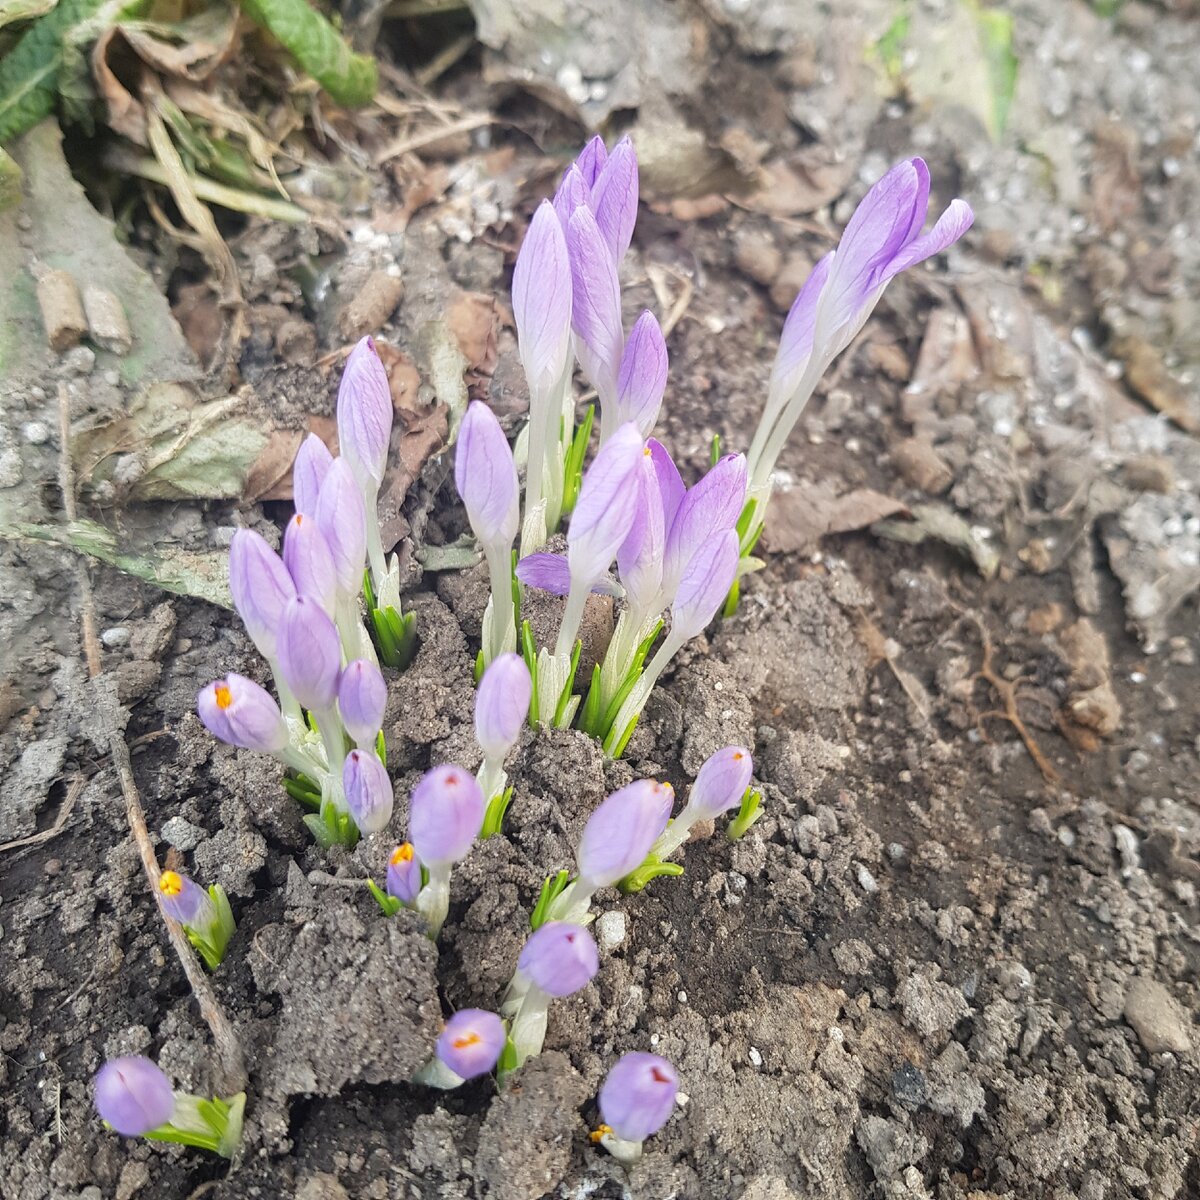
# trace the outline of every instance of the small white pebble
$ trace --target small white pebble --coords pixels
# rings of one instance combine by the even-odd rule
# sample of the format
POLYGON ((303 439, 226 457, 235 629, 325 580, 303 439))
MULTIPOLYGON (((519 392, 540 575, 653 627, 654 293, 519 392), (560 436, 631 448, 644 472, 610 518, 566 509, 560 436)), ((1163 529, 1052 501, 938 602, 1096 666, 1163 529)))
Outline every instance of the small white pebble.
POLYGON ((763 1058, 759 1050, 755 1047, 751 1046, 748 1053, 749 1060, 756 1068, 760 1068, 763 1064, 763 1058))
POLYGON ((103 631, 100 636, 101 641, 107 648, 114 648, 126 645, 129 640, 129 630, 123 627, 113 627, 103 631))
POLYGON ((677 998, 680 1003, 687 1004, 687 994, 685 990, 680 990, 677 994, 677 998))
POLYGON ((832 1026, 828 1031, 829 1040, 837 1044, 842 1044, 844 1041, 844 1033, 839 1026, 832 1026))
POLYGON ((1129 677, 1131 682, 1135 684, 1141 684, 1146 681, 1147 677, 1143 672, 1137 671, 1131 672, 1129 677))
POLYGON ((686 1106, 690 1101, 690 1095, 681 1091, 676 1093, 676 1103, 682 1107, 686 1106))
POLYGON ((610 910, 601 914, 596 923, 596 931, 600 947, 606 951, 610 951, 621 945, 626 937, 626 917, 623 911, 617 910, 610 910))
POLYGON ((652 1046, 656 1046, 659 1044, 660 1038, 658 1034, 652 1034, 649 1040, 652 1046))
POLYGON ((48 441, 50 434, 49 427, 42 421, 31 421, 22 426, 22 434, 26 442, 32 445, 42 445, 48 441))
POLYGON ((1061 826, 1057 831, 1057 835, 1058 839, 1062 845, 1068 848, 1073 847, 1076 840, 1076 836, 1073 830, 1066 826, 1061 826))
POLYGON ((856 864, 856 873, 859 884, 862 889, 870 895, 878 891, 878 885, 873 875, 864 864, 856 864))

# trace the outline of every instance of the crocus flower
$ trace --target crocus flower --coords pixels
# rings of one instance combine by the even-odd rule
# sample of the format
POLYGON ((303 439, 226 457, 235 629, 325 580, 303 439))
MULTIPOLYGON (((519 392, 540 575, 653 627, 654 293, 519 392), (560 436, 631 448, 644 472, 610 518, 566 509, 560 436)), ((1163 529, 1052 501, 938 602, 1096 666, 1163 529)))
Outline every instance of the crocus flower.
POLYGON ((621 1161, 631 1162, 640 1157, 642 1142, 660 1130, 672 1114, 678 1089, 678 1076, 671 1063, 657 1055, 641 1052, 624 1054, 610 1071, 603 1084, 598 1099, 603 1126, 594 1137, 621 1161))
POLYGON ((407 905, 414 904, 422 887, 421 865, 415 854, 412 843, 406 842, 397 846, 389 858, 386 879, 387 893, 407 905))
POLYGON ((726 455, 715 465, 682 497, 667 536, 664 565, 664 599, 668 604, 672 602, 683 572, 701 547, 712 542, 720 534, 735 527, 745 503, 747 482, 747 469, 744 455, 726 455))
POLYGON ((480 1009, 462 1009, 450 1017, 437 1041, 436 1052, 438 1059, 452 1072, 464 1081, 489 1073, 495 1066, 504 1047, 507 1036, 503 1022, 496 1013, 480 1009))
POLYGON ((648 436, 657 420, 668 375, 668 357, 665 342, 657 319, 647 309, 636 321, 624 346, 617 380, 616 423, 634 422, 644 438, 648 436))
POLYGON ((97 1073, 94 1082, 96 1111, 120 1135, 132 1137, 147 1133, 170 1121, 175 1107, 174 1091, 168 1077, 150 1060, 142 1055, 107 1060, 97 1073))
POLYGON ((599 228, 615 265, 619 266, 630 244, 636 220, 638 203, 638 169, 636 155, 631 140, 626 135, 608 156, 592 187, 591 205, 599 228))
POLYGON ((234 533, 230 547, 229 570, 229 585, 234 605, 257 649, 269 660, 275 660, 276 642, 284 605, 296 595, 295 585, 284 563, 259 533, 242 528, 234 533))
POLYGON ((603 138, 599 135, 594 135, 588 142, 575 160, 574 166, 589 189, 594 187, 608 159, 608 154, 603 138))
POLYGON ((284 535, 283 560, 295 586, 297 595, 304 596, 316 601, 330 616, 334 616, 338 581, 333 555, 328 541, 318 523, 311 517, 297 512, 289 522, 284 535))
MULTIPOLYGON (((565 554, 540 551, 525 556, 518 561, 515 573, 521 583, 555 595, 564 596, 569 595, 571 584, 570 568, 565 554)), ((596 582, 590 589, 593 594, 610 595, 618 598, 625 594, 621 584, 606 575, 596 582)))
POLYGON ((652 849, 653 855, 664 861, 687 840, 694 825, 701 821, 711 821, 740 804, 751 781, 753 762, 750 750, 734 745, 719 749, 703 763, 691 787, 687 804, 657 840, 652 849))
POLYGON ((666 526, 661 491, 649 448, 643 454, 637 480, 639 495, 633 524, 617 555, 618 573, 640 638, 643 623, 660 608, 666 541, 666 526))
POLYGON ((331 453, 322 439, 314 433, 309 433, 298 450, 292 469, 293 502, 296 512, 314 516, 321 487, 334 460, 331 453))
POLYGON ((481 828, 484 814, 484 798, 477 782, 470 773, 457 766, 445 765, 433 768, 418 782, 411 795, 409 823, 411 841, 419 858, 430 870, 458 862, 468 854, 481 828))
POLYGON ((594 891, 614 884, 642 864, 655 841, 663 831, 670 817, 674 796, 672 785, 649 779, 636 781, 613 793, 597 807, 585 825, 577 851, 578 876, 577 893, 594 891))
POLYGON ((551 203, 544 200, 535 212, 514 265, 512 289, 513 313, 517 331, 519 353, 531 391, 538 398, 549 398, 563 376, 570 351, 572 296, 572 278, 565 235, 551 203))
POLYGON ((357 827, 364 834, 377 833, 385 829, 391 818, 393 806, 393 788, 386 769, 374 751, 355 749, 346 754, 342 775, 343 788, 347 808, 357 827))
POLYGON ((580 990, 594 977, 599 968, 598 950, 591 934, 581 925, 560 921, 548 921, 530 935, 518 959, 518 969, 536 988, 552 997, 563 998, 580 990))
POLYGON ((647 443, 655 473, 662 505, 665 525, 669 529, 673 522, 687 490, 677 467, 667 450, 658 440, 651 438, 647 443))
POLYGON ((615 409, 618 373, 624 342, 617 264, 590 208, 578 207, 572 215, 567 227, 567 243, 572 275, 572 325, 577 337, 576 350, 584 372, 599 394, 601 407, 601 445, 605 443, 617 426, 615 409))
POLYGON ((208 892, 193 880, 173 870, 165 870, 160 874, 158 888, 161 905, 166 914, 181 925, 201 931, 207 930, 217 919, 216 908, 208 892))
POLYGON ((197 708, 201 721, 214 736, 231 745, 270 754, 280 754, 289 743, 288 729, 276 703, 264 689, 251 680, 235 673, 231 673, 224 678, 213 682, 200 691, 197 698, 197 708))
POLYGON ((341 648, 336 627, 319 602, 306 596, 298 596, 285 605, 278 644, 279 664, 287 684, 302 705, 317 714, 329 713, 334 707, 341 664, 341 648))
POLYGON ((368 748, 373 746, 381 727, 387 702, 387 687, 379 668, 369 660, 357 659, 347 665, 339 677, 337 699, 339 713, 346 731, 359 747, 368 748))
POLYGON ((326 540, 331 557, 337 589, 343 598, 355 598, 362 589, 367 547, 367 519, 363 494, 345 458, 338 458, 332 464, 322 486, 315 513, 316 523, 326 540))
POLYGON ((368 336, 360 340, 347 358, 339 386, 337 402, 337 422, 340 450, 367 496, 373 496, 382 482, 386 465, 393 419, 393 410, 388 378, 372 338, 368 336))
POLYGON ((739 555, 739 539, 734 529, 728 529, 697 550, 683 571, 671 609, 672 619, 671 639, 682 643, 698 635, 712 621, 736 578, 739 555))
POLYGON ((486 758, 502 760, 517 743, 528 712, 532 689, 530 673, 523 659, 517 653, 507 653, 496 658, 485 671, 477 689, 475 708, 475 724, 476 738, 486 758))

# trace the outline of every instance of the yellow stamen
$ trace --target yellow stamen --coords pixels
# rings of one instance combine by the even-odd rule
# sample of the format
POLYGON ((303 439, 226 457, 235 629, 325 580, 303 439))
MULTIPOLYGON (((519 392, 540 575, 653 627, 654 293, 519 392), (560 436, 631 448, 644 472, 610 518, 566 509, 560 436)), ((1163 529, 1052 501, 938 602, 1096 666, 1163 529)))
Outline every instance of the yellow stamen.
POLYGON ((461 1050, 480 1043, 481 1039, 478 1033, 473 1032, 453 1040, 452 1044, 455 1049, 461 1050))
POLYGON ((231 689, 225 683, 216 683, 214 686, 214 693, 216 702, 218 707, 223 710, 228 708, 232 703, 233 699, 231 689))
POLYGON ((398 865, 404 862, 408 862, 412 860, 414 855, 414 851, 412 845, 406 842, 396 847, 391 856, 389 861, 391 865, 398 865))
POLYGON ((612 1133, 611 1127, 605 1124, 600 1124, 596 1130, 592 1131, 589 1135, 591 1142, 595 1144, 599 1144, 605 1136, 612 1133))
POLYGON ((179 874, 170 870, 161 873, 159 884, 160 891, 165 895, 171 897, 178 896, 182 890, 182 879, 179 874))

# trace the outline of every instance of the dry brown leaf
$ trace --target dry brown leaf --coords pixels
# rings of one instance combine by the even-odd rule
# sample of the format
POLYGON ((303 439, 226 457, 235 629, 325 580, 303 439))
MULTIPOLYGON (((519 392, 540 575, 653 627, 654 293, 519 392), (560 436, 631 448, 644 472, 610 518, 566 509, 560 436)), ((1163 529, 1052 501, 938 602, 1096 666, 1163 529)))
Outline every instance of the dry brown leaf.
POLYGON ((904 418, 911 423, 932 408, 934 399, 944 394, 954 395, 962 384, 979 374, 979 364, 972 341, 970 325, 965 315, 950 307, 940 307, 930 314, 916 363, 902 401, 904 418))
POLYGON ((468 363, 467 384, 473 394, 485 387, 494 372, 498 357, 497 333, 498 329, 498 310, 495 299, 490 295, 474 292, 458 292, 452 299, 446 313, 446 322, 468 363))
POLYGON ((387 343, 376 340, 376 350, 388 376, 393 406, 398 414, 411 415, 418 412, 418 391, 422 379, 414 361, 407 353, 387 343))
POLYGON ((1125 362, 1127 381, 1131 389, 1143 400, 1187 432, 1200 434, 1200 408, 1184 387, 1168 371, 1158 350, 1143 338, 1129 336, 1117 340, 1113 346, 1114 354, 1125 362))
POLYGON ((826 206, 844 191, 852 176, 855 163, 850 157, 840 160, 831 157, 825 147, 817 146, 812 151, 789 162, 777 160, 763 167, 763 181, 760 189, 740 202, 745 208, 779 217, 801 216, 812 213, 826 206))
MULTIPOLYGON (((293 497, 292 482, 292 467, 299 447, 306 435, 304 431, 276 430, 252 468, 247 481, 244 498, 248 502, 259 500, 289 500, 293 497)), ((333 454, 338 454, 337 424, 332 417, 314 415, 309 418, 307 431, 317 434, 333 454)))
POLYGON ((1070 690, 1061 710, 1064 732, 1078 749, 1094 749, 1094 736, 1111 737, 1120 726, 1122 710, 1113 688, 1110 657, 1105 636, 1086 618, 1082 618, 1062 632, 1060 636, 1066 659, 1071 671, 1068 683, 1070 690))
POLYGON ((870 489, 857 489, 838 497, 829 482, 814 484, 800 483, 774 497, 767 513, 766 538, 771 549, 778 553, 811 553, 817 549, 820 539, 828 534, 845 533, 865 528, 887 517, 908 512, 906 506, 901 502, 870 489))
POLYGON ((1141 177, 1137 164, 1137 137, 1132 128, 1115 120, 1109 120, 1095 130, 1094 162, 1091 179, 1092 204, 1098 225, 1106 234, 1126 225, 1138 212, 1141 205, 1141 177))
POLYGON ((145 109, 118 77, 110 64, 110 54, 125 44, 120 25, 112 25, 100 34, 93 46, 91 57, 93 79, 106 110, 106 124, 118 134, 143 147, 148 146, 148 140, 145 109))

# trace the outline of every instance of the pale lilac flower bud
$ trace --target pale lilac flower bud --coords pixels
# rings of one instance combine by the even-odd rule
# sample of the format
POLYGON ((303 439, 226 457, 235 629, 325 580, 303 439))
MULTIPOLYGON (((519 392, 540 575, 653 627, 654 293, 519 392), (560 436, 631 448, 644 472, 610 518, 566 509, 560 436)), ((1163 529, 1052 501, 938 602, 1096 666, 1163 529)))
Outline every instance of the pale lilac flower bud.
POLYGON ((100 1117, 122 1136, 134 1137, 147 1133, 170 1121, 175 1107, 173 1087, 167 1077, 148 1057, 132 1056, 107 1060, 95 1075, 95 1106, 100 1117))
POLYGON ((535 213, 515 262, 512 286, 513 313, 517 331, 520 357, 532 392, 543 395, 555 386, 564 372, 570 348, 572 293, 572 278, 566 240, 561 223, 549 201, 543 201, 535 213))
POLYGON ((670 818, 674 794, 670 784, 647 779, 637 781, 613 793, 597 807, 585 825, 577 851, 580 886, 592 890, 613 885, 641 865, 670 818))
POLYGON ((643 456, 643 441, 635 426, 628 424, 621 427, 599 451, 584 475, 575 508, 568 530, 568 559, 572 581, 590 588, 604 576, 632 527, 639 498, 637 479, 643 456))
POLYGON ((665 523, 657 476, 651 455, 648 449, 643 455, 638 479, 639 499, 633 525, 617 556, 619 576, 632 610, 642 619, 656 608, 662 582, 665 546, 665 523))
POLYGON ((620 1140, 639 1144, 660 1130, 672 1113, 678 1089, 678 1076, 672 1064, 659 1056, 642 1052, 634 1052, 623 1055, 609 1072, 599 1094, 599 1106, 602 1120, 620 1140))
POLYGON ((495 416, 486 404, 476 400, 469 405, 460 427, 455 466, 455 484, 464 502, 473 531, 482 546, 510 547, 519 527, 519 481, 510 446, 495 416))
POLYGON ((378 833, 386 827, 391 819, 394 798, 392 785, 386 769, 374 751, 356 749, 348 752, 343 766, 342 779, 347 808, 360 832, 364 834, 378 833))
POLYGON ((284 606, 296 593, 292 578, 281 559, 258 533, 244 528, 234 533, 230 546, 229 581, 233 603, 257 649, 268 659, 274 658, 278 631, 284 606))
POLYGON ((393 419, 393 411, 389 381, 372 338, 368 336, 361 339, 348 356, 340 382, 337 403, 337 421, 340 450, 360 484, 367 491, 376 490, 382 481, 386 465, 393 419))
POLYGON ((283 547, 283 560, 294 583, 297 595, 304 596, 315 601, 331 616, 335 608, 338 580, 333 555, 327 538, 314 518, 297 512, 290 520, 285 531, 283 547))
POLYGON ((629 247, 637 217, 638 197, 638 169, 636 155, 631 140, 627 136, 622 138, 607 159, 592 189, 592 204, 598 226, 615 264, 619 265, 629 247))
POLYGON ((482 826, 485 810, 485 801, 479 784, 471 774, 457 766, 445 765, 430 770, 416 786, 411 794, 409 823, 410 839, 420 860, 430 868, 456 863, 468 854, 482 826))
POLYGON ((490 1072, 495 1066, 504 1048, 507 1036, 503 1022, 496 1013, 480 1009, 461 1009, 448 1020, 436 1044, 436 1056, 451 1071, 462 1079, 469 1080, 490 1072))
POLYGON ((334 460, 331 453, 322 439, 314 433, 309 433, 299 448, 292 467, 293 503, 296 512, 315 516, 317 503, 321 487, 334 460))
POLYGON ((518 970, 535 986, 550 996, 562 998, 579 991, 595 976, 599 968, 598 950, 591 934, 583 926, 559 921, 548 921, 531 934, 518 958, 518 970))
POLYGON ((740 553, 738 536, 733 529, 728 529, 699 548, 683 570, 671 609, 671 635, 682 642, 697 636, 712 621, 736 579, 740 553))
POLYGON ((830 252, 816 264, 792 305, 784 325, 777 354, 772 369, 770 388, 771 394, 785 400, 791 396, 799 384, 812 353, 818 303, 835 256, 830 252))
POLYGON ((332 465, 322 486, 315 514, 318 527, 324 535, 331 556, 337 588, 344 597, 356 597, 362 589, 367 550, 367 515, 362 492, 346 460, 339 458, 332 465))
POLYGON ((161 905, 166 914, 181 925, 203 931, 213 924, 217 919, 216 907, 207 891, 192 879, 173 870, 166 870, 160 873, 158 888, 161 905))
MULTIPOLYGON (((570 568, 565 555, 547 552, 535 552, 519 560, 516 567, 517 578, 524 584, 555 595, 564 596, 570 592, 570 568)), ((592 585, 591 591, 596 594, 609 595, 619 598, 623 593, 622 587, 606 575, 592 585)))
POLYGON ((738 805, 750 784, 753 767, 751 751, 739 746, 729 746, 717 751, 702 764, 689 793, 687 807, 697 820, 714 819, 738 805))
POLYGON ((588 142, 575 161, 574 165, 589 188, 594 187, 608 159, 607 150, 601 135, 594 135, 588 142))
POLYGON ((650 438, 647 443, 647 447, 650 451, 663 509, 665 528, 670 530, 686 492, 686 488, 678 469, 665 447, 656 439, 650 438))
POLYGON ((647 310, 643 312, 634 325, 626 342, 621 360, 617 389, 617 419, 620 423, 633 422, 646 438, 657 421, 668 375, 668 355, 661 329, 655 316, 647 310))
POLYGON ((493 660, 484 673, 477 689, 475 709, 475 724, 476 738, 487 759, 503 759, 517 742, 529 710, 532 693, 532 681, 529 670, 522 657, 515 653, 506 653, 493 660))
POLYGON ((553 208, 565 235, 574 212, 579 208, 592 208, 591 184, 582 173, 578 165, 573 164, 564 174, 552 202, 553 208))
POLYGON ((301 705, 316 713, 330 712, 334 705, 341 665, 341 645, 335 625, 319 603, 305 596, 298 596, 285 606, 278 646, 279 665, 285 681, 301 705))
POLYGON ((701 546, 712 543, 720 533, 734 528, 744 507, 747 487, 747 469, 745 457, 740 454, 725 456, 702 477, 684 496, 668 532, 665 557, 664 577, 669 599, 684 569, 701 546))
POLYGON ((616 263, 590 209, 581 207, 575 210, 567 227, 567 242, 572 274, 572 324, 578 339, 576 349, 585 372, 600 395, 603 415, 603 405, 615 399, 618 371, 624 344, 619 285, 616 263))
POLYGON ((238 674, 231 673, 224 678, 213 682, 200 691, 197 698, 197 708, 201 721, 214 736, 232 746, 276 755, 288 745, 289 737, 286 724, 274 699, 258 684, 238 674))
POLYGON ((422 886, 421 864, 411 843, 405 842, 396 847, 389 858, 386 879, 387 893, 407 905, 414 904, 422 886))
POLYGON ((381 728, 387 701, 387 686, 378 667, 367 659, 357 659, 348 664, 341 674, 338 685, 338 710, 347 732, 357 745, 364 748, 372 747, 381 728))

